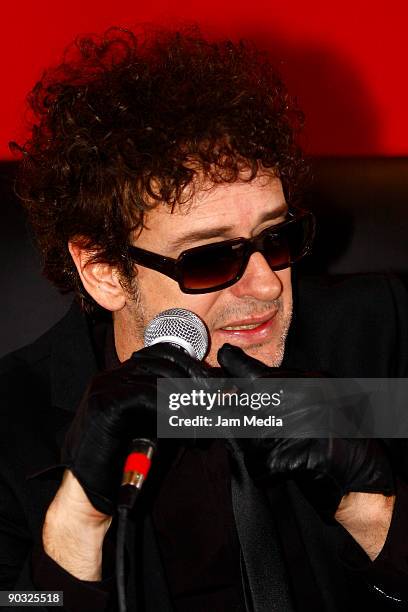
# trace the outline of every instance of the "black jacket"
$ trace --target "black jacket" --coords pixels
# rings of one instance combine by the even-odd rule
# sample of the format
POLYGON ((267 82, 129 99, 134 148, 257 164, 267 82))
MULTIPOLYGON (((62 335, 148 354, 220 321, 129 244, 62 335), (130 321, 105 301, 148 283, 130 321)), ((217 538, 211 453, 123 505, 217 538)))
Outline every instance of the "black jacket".
MULTIPOLYGON (((30 552, 41 544, 41 529, 46 510, 60 484, 61 470, 38 475, 42 470, 58 463, 60 448, 74 411, 89 380, 98 368, 86 318, 74 304, 64 318, 36 342, 2 359, 0 368, 0 589, 35 590, 36 567, 30 552)), ((370 586, 376 579, 372 563, 353 572, 339 559, 338 547, 354 547, 351 539, 341 527, 327 527, 319 518, 292 482, 266 492, 258 490, 250 481, 238 452, 232 479, 232 501, 241 550, 243 577, 249 605, 257 612, 296 610, 327 611, 359 610, 363 604, 373 610, 402 609, 391 600, 371 592, 370 586)), ((284 365, 301 369, 321 371, 344 377, 404 377, 408 375, 408 303, 406 294, 399 282, 381 275, 330 280, 307 279, 299 283, 295 298, 294 320, 288 337, 284 365)), ((172 609, 150 518, 147 513, 130 524, 128 537, 129 571, 130 578, 128 587, 129 609, 165 612, 172 609), (135 554, 135 540, 140 542, 140 554, 135 554), (141 584, 137 585, 133 577, 142 574, 141 584)), ((99 589, 76 580, 83 593, 84 609, 115 608, 114 597, 109 604, 99 589)), ((408 471, 408 454, 403 440, 391 443, 396 470, 404 480, 408 471)), ((398 520, 402 523, 407 495, 403 490, 398 520)), ((400 566, 397 571, 404 573, 408 568, 400 566)))

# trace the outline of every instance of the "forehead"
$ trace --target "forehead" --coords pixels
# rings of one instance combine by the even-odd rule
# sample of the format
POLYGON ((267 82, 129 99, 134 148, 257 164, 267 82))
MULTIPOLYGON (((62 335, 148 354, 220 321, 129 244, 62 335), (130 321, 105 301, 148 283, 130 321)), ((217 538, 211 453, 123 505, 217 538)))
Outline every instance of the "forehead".
POLYGON ((267 213, 272 213, 286 206, 281 181, 274 176, 263 174, 249 182, 241 181, 235 183, 204 187, 196 192, 194 196, 186 205, 176 206, 172 212, 165 206, 158 206, 146 215, 145 226, 137 239, 137 244, 145 249, 161 240, 163 244, 178 238, 182 239, 184 234, 194 232, 220 229, 220 235, 229 237, 250 235, 262 221, 267 213))
MULTIPOLYGON (((191 203, 188 213, 191 222, 205 221, 213 218, 236 223, 240 223, 255 219, 259 213, 263 213, 267 209, 271 209, 284 200, 282 185, 278 178, 268 175, 261 175, 249 182, 242 181, 233 183, 214 186, 198 191, 191 203)), ((179 209, 179 216, 187 216, 185 210, 179 209)))

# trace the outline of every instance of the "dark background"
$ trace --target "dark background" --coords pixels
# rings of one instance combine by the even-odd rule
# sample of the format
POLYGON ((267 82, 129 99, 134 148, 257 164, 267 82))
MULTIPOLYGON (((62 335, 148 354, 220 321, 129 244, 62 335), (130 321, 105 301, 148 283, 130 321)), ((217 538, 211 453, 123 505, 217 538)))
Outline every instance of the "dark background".
MULTIPOLYGON (((305 204, 315 211, 319 223, 313 253, 299 265, 303 274, 346 274, 362 272, 394 271, 405 281, 408 270, 408 158, 367 158, 349 157, 345 158, 314 158, 313 163, 314 181, 305 197, 305 204)), ((1 323, 0 356, 35 339, 63 315, 71 302, 73 296, 61 296, 41 274, 41 266, 32 237, 20 205, 13 192, 15 163, 3 162, 0 166, 0 251, 1 255, 0 284, 2 295, 0 310, 1 323)))

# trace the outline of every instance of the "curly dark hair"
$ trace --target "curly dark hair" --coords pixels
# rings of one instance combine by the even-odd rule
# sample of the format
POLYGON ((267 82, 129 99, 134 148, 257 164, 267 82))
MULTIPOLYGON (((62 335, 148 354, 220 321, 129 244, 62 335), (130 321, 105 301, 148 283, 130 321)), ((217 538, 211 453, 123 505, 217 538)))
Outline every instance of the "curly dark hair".
POLYGON ((11 146, 22 158, 18 191, 27 211, 42 253, 44 274, 63 292, 75 290, 83 306, 89 310, 96 304, 85 291, 68 250, 68 241, 76 241, 89 250, 94 261, 104 261, 118 267, 125 286, 131 282, 135 274, 133 264, 123 256, 131 231, 143 227, 144 213, 160 202, 172 207, 185 203, 192 196, 198 178, 204 178, 212 184, 238 181, 245 168, 247 180, 253 180, 261 167, 273 169, 282 182, 288 202, 297 200, 307 167, 296 140, 304 119, 264 54, 248 43, 226 41, 214 43, 205 41, 196 27, 174 32, 146 30, 140 35, 118 28, 111 28, 99 37, 95 35, 78 38, 66 51, 61 64, 45 72, 27 98, 33 117, 31 137, 22 147, 13 142, 11 146))

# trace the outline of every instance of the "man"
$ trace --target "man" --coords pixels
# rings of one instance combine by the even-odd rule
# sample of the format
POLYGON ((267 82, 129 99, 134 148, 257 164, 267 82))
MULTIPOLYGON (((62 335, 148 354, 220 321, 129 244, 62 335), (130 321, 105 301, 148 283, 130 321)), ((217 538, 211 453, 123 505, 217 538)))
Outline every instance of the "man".
MULTIPOLYGON (((208 44, 196 34, 156 34, 139 41, 130 33, 112 29, 100 39, 81 39, 69 50, 61 66, 46 73, 29 98, 36 117, 31 139, 21 150, 24 159, 20 190, 43 252, 45 273, 61 290, 75 290, 78 300, 62 322, 31 346, 2 360, 2 429, 0 494, 0 572, 2 589, 63 590, 66 610, 115 610, 112 549, 116 532, 115 507, 126 445, 132 438, 154 435, 156 377, 206 378, 214 373, 207 366, 221 366, 225 376, 254 378, 277 375, 275 368, 324 371, 336 376, 405 376, 408 368, 403 348, 408 338, 405 294, 394 279, 359 279, 330 286, 293 282, 291 267, 309 249, 314 232, 311 215, 295 207, 306 168, 294 137, 301 118, 264 57, 246 45, 208 44), (143 331, 153 316, 170 307, 188 308, 205 322, 212 342, 203 365, 168 346, 143 347, 143 331)), ((271 440, 262 445, 218 441, 164 445, 127 533, 127 593, 129 609, 166 610, 329 610, 358 609, 364 604, 386 610, 403 605, 406 555, 400 536, 408 496, 396 448, 389 452, 382 442, 357 440, 309 441, 271 440)))

